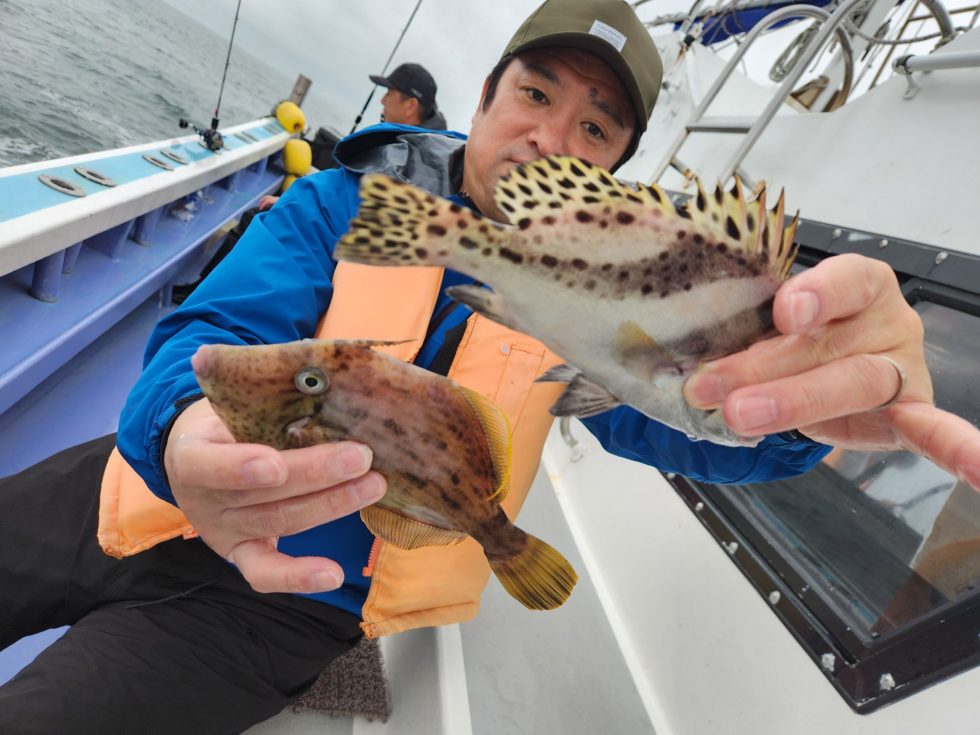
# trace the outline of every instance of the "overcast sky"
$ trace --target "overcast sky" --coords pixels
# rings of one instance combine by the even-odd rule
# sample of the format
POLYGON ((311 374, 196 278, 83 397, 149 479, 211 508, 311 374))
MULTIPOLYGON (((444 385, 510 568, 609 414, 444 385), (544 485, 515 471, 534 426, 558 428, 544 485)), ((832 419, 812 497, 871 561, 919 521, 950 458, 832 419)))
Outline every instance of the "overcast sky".
MULTIPOLYGON (((367 75, 380 73, 417 0, 291 0, 287 2, 268 0, 243 0, 235 44, 292 80, 301 72, 313 80, 315 110, 327 107, 337 115, 333 121, 309 120, 314 127, 328 121, 346 133, 372 89, 367 75)), ((388 70, 405 61, 420 63, 432 72, 438 86, 437 100, 451 127, 466 132, 485 78, 513 33, 541 0, 424 0, 388 70)), ((237 0, 166 0, 226 39, 230 34, 237 0)), ((638 15, 646 21, 662 14, 689 9, 691 0, 653 0, 639 7, 638 15)), ((380 92, 376 92, 364 119, 367 123, 378 121, 380 92)))

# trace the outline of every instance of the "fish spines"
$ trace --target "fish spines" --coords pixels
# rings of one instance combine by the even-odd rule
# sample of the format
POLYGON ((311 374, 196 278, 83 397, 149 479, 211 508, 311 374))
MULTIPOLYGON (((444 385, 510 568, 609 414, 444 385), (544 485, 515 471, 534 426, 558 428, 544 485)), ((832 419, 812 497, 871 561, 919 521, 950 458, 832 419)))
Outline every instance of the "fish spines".
POLYGON ((776 205, 766 210, 766 188, 764 182, 751 192, 757 196, 750 202, 739 177, 735 176, 731 190, 725 191, 719 183, 711 193, 707 192, 701 180, 695 177, 697 191, 692 201, 686 205, 689 217, 695 224, 732 248, 753 256, 759 260, 769 272, 783 280, 788 274, 795 258, 796 250, 793 245, 797 220, 785 225, 785 192, 781 191, 776 205))
POLYGON ((568 599, 578 580, 578 575, 562 554, 544 541, 515 529, 524 536, 524 547, 515 555, 505 558, 488 555, 491 568, 506 591, 530 610, 549 610, 557 608, 568 599))
POLYGON ((357 215, 351 222, 348 231, 338 242, 334 254, 337 259, 369 265, 395 266, 430 265, 450 265, 454 260, 459 261, 459 252, 496 247, 505 240, 504 227, 458 204, 406 183, 397 181, 383 174, 366 174, 360 180, 361 204, 357 215))

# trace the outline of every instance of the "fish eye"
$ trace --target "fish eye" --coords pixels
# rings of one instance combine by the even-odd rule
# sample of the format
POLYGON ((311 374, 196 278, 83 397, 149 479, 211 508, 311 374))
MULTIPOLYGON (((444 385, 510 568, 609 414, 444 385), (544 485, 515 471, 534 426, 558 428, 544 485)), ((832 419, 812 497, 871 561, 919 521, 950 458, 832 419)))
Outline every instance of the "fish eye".
POLYGON ((297 372, 294 381, 296 388, 302 393, 310 395, 318 395, 326 391, 329 386, 329 379, 323 370, 317 367, 306 367, 297 372))

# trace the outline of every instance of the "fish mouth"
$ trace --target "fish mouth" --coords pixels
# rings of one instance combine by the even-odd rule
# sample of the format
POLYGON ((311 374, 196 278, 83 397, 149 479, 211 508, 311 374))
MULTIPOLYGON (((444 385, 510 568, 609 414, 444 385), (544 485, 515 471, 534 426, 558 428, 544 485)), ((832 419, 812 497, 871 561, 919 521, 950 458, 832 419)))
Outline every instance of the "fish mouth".
POLYGON ((199 381, 206 381, 213 377, 216 367, 212 348, 208 345, 201 345, 191 359, 191 365, 193 370, 199 381))
POLYGON ((309 416, 305 416, 287 423, 283 428, 283 431, 290 441, 297 446, 303 446, 304 434, 304 429, 313 419, 309 416))

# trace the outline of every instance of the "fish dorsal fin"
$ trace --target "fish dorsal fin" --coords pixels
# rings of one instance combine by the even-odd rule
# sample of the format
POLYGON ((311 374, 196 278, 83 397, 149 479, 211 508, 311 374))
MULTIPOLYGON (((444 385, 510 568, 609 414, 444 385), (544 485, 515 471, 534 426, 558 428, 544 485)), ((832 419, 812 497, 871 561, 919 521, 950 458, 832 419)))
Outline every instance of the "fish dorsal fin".
POLYGON ((459 386, 461 392, 476 414, 486 434, 496 481, 496 488, 491 498, 501 502, 509 492, 511 465, 511 433, 509 423, 505 414, 491 401, 482 395, 466 387, 459 386))
POLYGON ((691 220, 702 229, 711 233, 716 240, 720 239, 730 247, 748 252, 754 252, 758 242, 758 232, 760 225, 756 216, 752 217, 752 229, 747 221, 747 208, 740 180, 736 177, 736 182, 731 192, 725 192, 719 185, 710 193, 706 191, 700 179, 696 179, 697 193, 687 208, 691 220))
POLYGON ((769 248, 769 260, 772 270, 778 273, 783 277, 787 276, 795 259, 796 251, 793 241, 799 218, 798 211, 789 225, 785 225, 785 211, 784 192, 781 191, 776 205, 770 210, 764 210, 766 217, 766 231, 763 235, 763 248, 769 248))
POLYGON ((739 250, 762 261, 772 273, 781 278, 786 278, 795 256, 795 251, 792 244, 798 218, 784 228, 784 197, 782 193, 775 207, 771 210, 766 210, 766 193, 764 184, 757 188, 758 195, 754 201, 748 202, 740 179, 736 177, 732 188, 726 192, 719 185, 710 193, 706 192, 700 180, 696 178, 697 194, 687 205, 685 214, 693 223, 733 249, 739 250))
POLYGON ((465 538, 467 534, 451 529, 446 529, 421 522, 376 504, 361 509, 360 514, 364 523, 373 535, 400 548, 409 550, 425 546, 436 546, 457 543, 465 538))
POLYGON ((601 204, 636 205, 640 207, 660 210, 666 215, 674 215, 674 207, 665 192, 659 186, 638 184, 635 188, 618 181, 605 169, 577 158, 564 156, 551 156, 516 167, 498 182, 495 192, 495 202, 498 208, 507 215, 513 224, 520 224, 523 220, 534 221, 540 220, 568 206, 587 206, 601 204))

